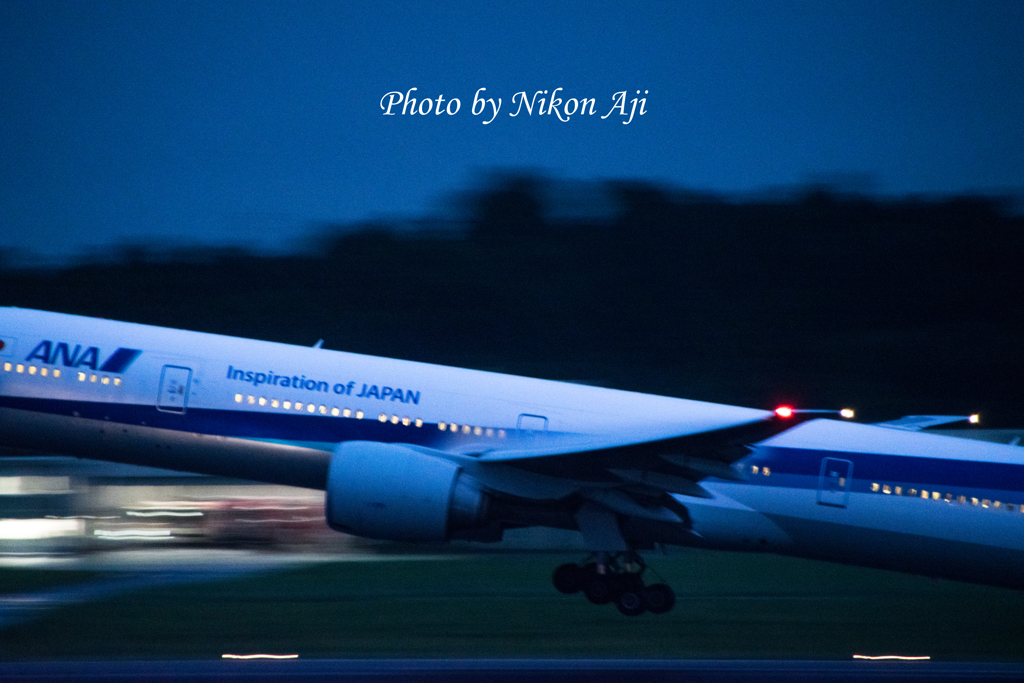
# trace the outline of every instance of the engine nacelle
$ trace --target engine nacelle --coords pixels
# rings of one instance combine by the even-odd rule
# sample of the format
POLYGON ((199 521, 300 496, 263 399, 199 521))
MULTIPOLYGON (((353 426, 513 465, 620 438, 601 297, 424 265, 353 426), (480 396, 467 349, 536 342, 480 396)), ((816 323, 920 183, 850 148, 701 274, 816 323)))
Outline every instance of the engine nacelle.
POLYGON ((336 447, 329 468, 326 497, 326 514, 328 523, 334 530, 370 538, 403 541, 443 541, 449 539, 454 531, 483 526, 490 498, 472 478, 462 472, 460 467, 449 461, 404 446, 374 442, 343 442, 336 447))

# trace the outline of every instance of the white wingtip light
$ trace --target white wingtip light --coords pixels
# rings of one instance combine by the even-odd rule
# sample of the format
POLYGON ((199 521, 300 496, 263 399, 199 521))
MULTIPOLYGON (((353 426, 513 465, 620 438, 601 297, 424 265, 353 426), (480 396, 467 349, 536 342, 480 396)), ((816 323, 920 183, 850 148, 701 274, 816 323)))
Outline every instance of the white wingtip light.
POLYGON ((979 414, 973 414, 968 417, 968 422, 972 424, 977 424, 980 422, 980 418, 979 414))
POLYGON ((855 414, 853 409, 847 408, 843 408, 845 409, 840 410, 840 416, 844 418, 850 419, 854 417, 855 414))

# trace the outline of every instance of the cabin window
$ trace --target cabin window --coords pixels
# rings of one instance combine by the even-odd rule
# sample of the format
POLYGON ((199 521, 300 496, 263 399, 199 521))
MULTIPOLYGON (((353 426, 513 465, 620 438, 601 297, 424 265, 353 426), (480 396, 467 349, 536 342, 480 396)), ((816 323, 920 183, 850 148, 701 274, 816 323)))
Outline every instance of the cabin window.
POLYGON ((280 403, 278 399, 272 399, 271 402, 271 407, 274 408, 278 408, 280 407, 280 403))
POLYGON ((243 396, 240 394, 236 394, 235 397, 235 402, 241 403, 243 400, 243 396))
POLYGON ((4 363, 4 370, 8 372, 12 371, 12 364, 10 363, 4 363))
POLYGON ((350 409, 346 408, 342 411, 342 416, 346 418, 350 417, 352 413, 350 409))
POLYGON ((321 405, 319 407, 319 413, 325 416, 328 412, 327 406, 321 405))
POLYGON ((331 411, 331 415, 336 417, 340 415, 341 411, 337 407, 333 407, 331 411))
MULTIPOLYGON (((770 468, 766 466, 764 466, 762 470, 763 476, 770 476, 771 472, 770 468)), ((844 481, 845 480, 841 479, 840 486, 844 486, 844 481)))
POLYGON ((403 417, 401 421, 404 426, 409 426, 411 422, 411 419, 407 416, 403 417))
POLYGON ((895 488, 894 486, 894 491, 895 495, 899 496, 902 495, 902 487, 898 486, 896 486, 895 488))
POLYGON ((751 467, 752 474, 757 475, 759 472, 759 468, 756 464, 751 467))
POLYGON ((989 508, 992 502, 988 499, 982 499, 981 504, 983 508, 989 508))
MULTIPOLYGON (((889 485, 883 485, 882 490, 883 494, 891 494, 891 489, 889 485)), ((841 480, 840 486, 844 485, 841 480)))
POLYGON ((40 372, 41 375, 44 376, 48 376, 49 371, 48 368, 44 367, 43 367, 40 372))
POLYGON ((267 404, 267 399, 264 397, 260 397, 258 400, 259 405, 262 406, 266 406, 267 404))
POLYGON ((871 485, 871 491, 874 492, 878 492, 880 489, 880 484, 874 481, 871 485))
POLYGON ((356 419, 361 419, 365 416, 364 415, 363 411, 360 410, 355 413, 356 419))
POLYGON ((419 418, 416 418, 415 422, 415 426, 419 428, 423 426, 423 420, 419 418))
POLYGON ((29 373, 30 375, 34 375, 36 374, 37 370, 36 366, 30 366, 28 367, 29 373))
POLYGON ((387 421, 387 415, 384 413, 380 413, 378 417, 378 420, 382 423, 386 423, 387 421))
MULTIPOLYGON (((16 370, 19 374, 24 372, 24 367, 21 363, 16 366, 16 370)), ((84 373, 80 373, 83 375, 84 377, 84 373)))
POLYGON ((110 378, 108 377, 103 377, 101 381, 101 383, 105 385, 109 385, 110 381, 110 378))

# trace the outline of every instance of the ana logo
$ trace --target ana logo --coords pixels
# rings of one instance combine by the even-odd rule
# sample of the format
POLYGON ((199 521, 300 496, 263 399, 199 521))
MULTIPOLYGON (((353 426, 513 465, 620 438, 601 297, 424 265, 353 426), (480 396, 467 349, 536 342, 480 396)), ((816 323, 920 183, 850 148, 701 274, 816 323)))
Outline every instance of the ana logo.
POLYGON ((65 367, 77 368, 86 367, 99 371, 118 374, 123 373, 136 358, 141 354, 140 350, 123 348, 119 348, 104 361, 102 365, 99 364, 100 352, 98 347, 93 346, 83 349, 82 345, 78 344, 72 349, 70 345, 63 342, 55 343, 49 340, 45 340, 40 342, 26 358, 26 362, 37 360, 45 364, 55 365, 59 363, 65 367))

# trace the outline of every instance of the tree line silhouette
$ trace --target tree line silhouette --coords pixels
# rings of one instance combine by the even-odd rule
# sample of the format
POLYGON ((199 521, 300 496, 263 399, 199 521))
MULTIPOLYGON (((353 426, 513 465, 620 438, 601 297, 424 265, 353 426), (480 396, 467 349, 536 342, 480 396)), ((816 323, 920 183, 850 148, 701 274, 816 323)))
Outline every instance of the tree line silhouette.
POLYGON ((167 254, 136 247, 105 263, 85 263, 54 270, 0 269, 0 303, 307 345, 324 338, 327 348, 599 384, 766 408, 788 400, 807 407, 855 407, 868 419, 886 419, 909 413, 983 413, 988 425, 1024 426, 1024 276, 1024 221, 1004 200, 989 197, 877 198, 814 186, 784 196, 736 199, 687 192, 643 182, 614 180, 597 185, 609 208, 604 213, 551 211, 552 180, 523 174, 498 176, 458 200, 459 218, 432 221, 441 230, 403 231, 386 224, 321 226, 314 248, 292 255, 260 256, 238 248, 167 254))

